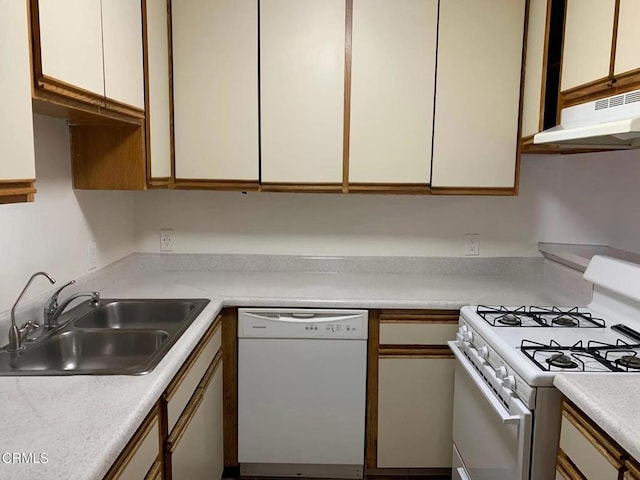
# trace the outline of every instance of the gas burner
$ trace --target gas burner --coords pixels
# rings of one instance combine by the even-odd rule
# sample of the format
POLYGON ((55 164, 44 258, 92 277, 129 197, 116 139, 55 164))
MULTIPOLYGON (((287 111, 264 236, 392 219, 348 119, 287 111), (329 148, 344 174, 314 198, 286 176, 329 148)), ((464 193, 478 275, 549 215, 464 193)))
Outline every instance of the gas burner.
POLYGON ((575 327, 579 325, 579 321, 569 316, 566 316, 562 315, 557 317, 552 320, 552 324, 563 327, 575 327))
POLYGON ((573 369, 578 367, 578 364, 565 354, 561 353, 557 353, 544 360, 551 366, 566 369, 573 369))
POLYGON ((498 316, 497 322, 504 325, 509 326, 517 326, 521 325, 522 321, 519 317, 512 313, 508 313, 499 317, 498 316))
POLYGON ((640 358, 635 355, 625 355, 615 360, 616 364, 624 368, 628 368, 640 370, 640 358))

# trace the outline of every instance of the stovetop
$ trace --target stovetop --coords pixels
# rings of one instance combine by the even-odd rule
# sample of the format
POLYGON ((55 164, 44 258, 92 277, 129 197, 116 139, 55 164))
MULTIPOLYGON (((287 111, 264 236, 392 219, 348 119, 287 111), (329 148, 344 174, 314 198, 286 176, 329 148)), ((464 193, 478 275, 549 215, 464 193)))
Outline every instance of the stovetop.
MULTIPOLYGON (((585 307, 479 305, 462 309, 461 325, 467 325, 477 336, 469 341, 476 349, 486 346, 495 351, 500 359, 496 365, 505 364, 532 386, 550 385, 556 373, 601 372, 631 372, 640 373, 640 338, 634 338, 616 327, 620 320, 585 307)), ((628 326, 640 330, 640 325, 625 322, 628 326)))

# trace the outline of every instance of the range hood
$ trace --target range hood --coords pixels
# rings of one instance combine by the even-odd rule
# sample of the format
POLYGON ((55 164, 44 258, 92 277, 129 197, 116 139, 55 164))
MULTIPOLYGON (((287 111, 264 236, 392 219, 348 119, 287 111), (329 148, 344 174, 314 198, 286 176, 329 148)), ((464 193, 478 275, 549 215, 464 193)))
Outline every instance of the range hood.
POLYGON ((560 125, 534 135, 533 144, 555 145, 572 148, 590 148, 625 149, 640 148, 640 90, 610 97, 575 106, 562 109, 560 125))

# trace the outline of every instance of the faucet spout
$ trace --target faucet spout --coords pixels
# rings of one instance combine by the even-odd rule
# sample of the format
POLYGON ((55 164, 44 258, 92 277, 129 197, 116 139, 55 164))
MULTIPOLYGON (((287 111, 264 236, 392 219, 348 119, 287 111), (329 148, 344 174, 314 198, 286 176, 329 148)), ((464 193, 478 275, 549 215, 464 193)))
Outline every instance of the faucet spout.
POLYGON ((29 327, 29 321, 24 327, 20 328, 16 325, 15 312, 16 308, 34 279, 38 276, 43 276, 48 279, 51 284, 55 284, 56 280, 46 273, 41 271, 42 272, 37 272, 31 276, 11 309, 11 324, 8 337, 9 342, 8 344, 7 351, 14 352, 21 350, 23 348, 22 341, 25 335, 34 328, 38 328, 32 321, 29 327))
POLYGON ((70 296, 66 299, 58 306, 52 310, 45 310, 46 316, 47 326, 51 328, 57 326, 58 319, 69 305, 70 303, 79 298, 86 297, 90 297, 91 301, 90 305, 93 307, 99 306, 100 296, 99 292, 79 292, 70 296))

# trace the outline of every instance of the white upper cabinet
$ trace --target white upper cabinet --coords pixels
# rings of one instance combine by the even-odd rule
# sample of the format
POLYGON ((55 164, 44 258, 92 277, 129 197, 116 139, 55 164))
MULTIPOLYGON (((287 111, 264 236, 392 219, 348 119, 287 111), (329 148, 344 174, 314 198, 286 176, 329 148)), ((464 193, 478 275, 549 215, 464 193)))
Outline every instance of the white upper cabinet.
POLYGON ((545 54, 545 40, 547 32, 547 16, 551 0, 530 0, 528 24, 525 77, 523 103, 522 124, 521 137, 525 138, 535 134, 542 130, 543 122, 542 116, 543 86, 546 82, 544 65, 545 54))
MULTIPOLYGON (((2 104, 0 111, 0 181, 13 180, 33 180, 35 176, 33 125, 31 102, 27 7, 24 1, 8 0, 0 0, 0 100, 2 104)), ((1 181, 0 183, 0 204, 3 193, 1 181)))
POLYGON ((440 13, 432 174, 431 187, 462 188, 514 188, 517 155, 523 36, 526 0, 447 0, 440 3, 440 13))
MULTIPOLYGON (((102 0, 102 34, 104 58, 104 79, 105 97, 144 110, 143 40, 142 35, 141 0, 102 0)), ((153 0, 148 1, 153 4, 153 0)))
POLYGON ((180 0, 172 2, 175 146, 176 179, 237 180, 257 181, 259 173, 258 80, 258 3, 254 0, 180 0))
POLYGON ((260 2, 260 70, 261 94, 261 181, 277 183, 341 183, 343 172, 343 139, 346 0, 269 0, 260 2))
POLYGON ((171 176, 171 137, 170 118, 169 59, 168 18, 166 0, 147 0, 146 5, 147 36, 148 52, 148 68, 149 72, 147 89, 149 99, 148 110, 146 111, 149 128, 149 149, 151 172, 151 178, 165 178, 171 176))
POLYGON ((431 174, 431 144, 433 121, 438 7, 438 0, 354 0, 353 9, 352 65, 349 182, 376 183, 429 183, 431 174))
POLYGON ((43 75, 101 96, 104 94, 103 60, 101 14, 101 0, 38 0, 42 70, 43 75))
POLYGON ((564 91, 598 80, 606 79, 609 75, 612 47, 614 17, 616 0, 567 0, 561 79, 561 90, 564 91))
POLYGON ((640 28, 638 28, 638 19, 640 19, 640 2, 637 0, 620 0, 620 7, 618 21, 618 28, 616 49, 614 75, 618 75, 627 72, 640 68, 640 28))

